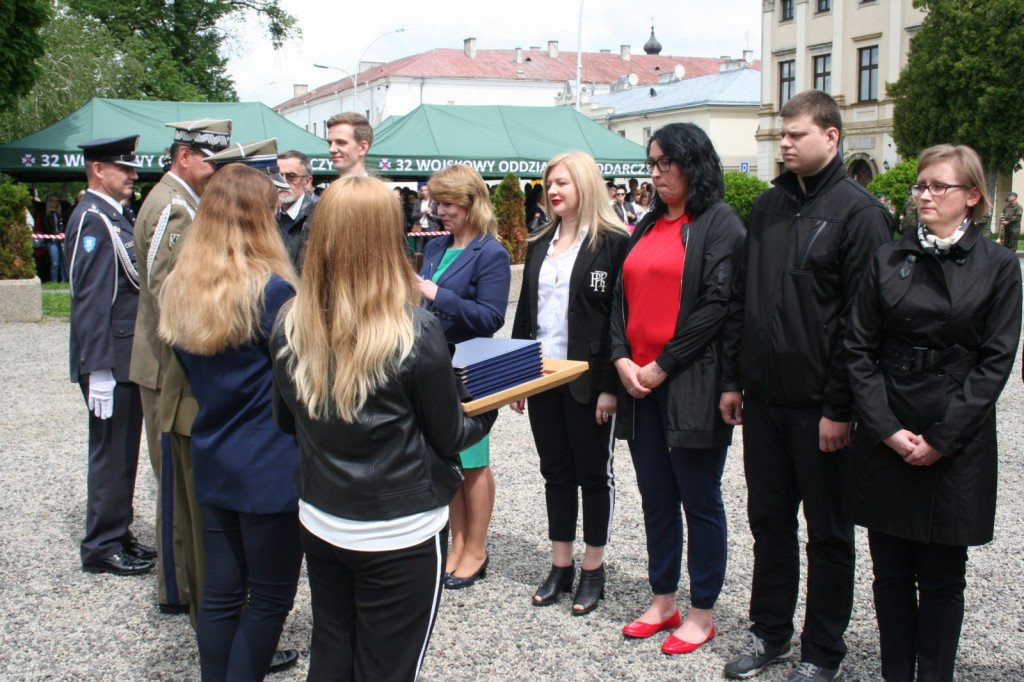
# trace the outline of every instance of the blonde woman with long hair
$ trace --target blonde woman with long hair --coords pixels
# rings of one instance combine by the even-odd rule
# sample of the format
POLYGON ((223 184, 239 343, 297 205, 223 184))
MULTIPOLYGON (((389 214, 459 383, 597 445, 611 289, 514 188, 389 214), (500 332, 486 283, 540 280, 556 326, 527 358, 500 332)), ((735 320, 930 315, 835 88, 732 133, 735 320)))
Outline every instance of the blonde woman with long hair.
MULTIPOLYGON (((628 247, 629 236, 607 202, 604 183, 594 159, 581 151, 556 156, 548 163, 543 179, 545 211, 552 220, 531 236, 512 338, 541 339, 545 358, 589 361, 590 370, 572 383, 529 399, 529 416, 545 485, 549 534, 553 555, 552 568, 532 599, 535 607, 557 603, 561 592, 571 592, 575 576, 573 553, 579 503, 577 489, 582 489, 583 527, 585 550, 572 615, 583 615, 595 609, 604 592, 605 576, 602 557, 609 537, 615 490, 612 469, 612 431, 616 409, 617 374, 610 360, 609 317, 615 284, 628 247)), ((526 404, 521 400, 512 407, 521 414, 526 404)))
MULTIPOLYGON (((198 612, 198 639, 202 680, 263 680, 272 661, 283 626, 294 600, 302 558, 296 492, 291 480, 297 463, 296 439, 272 425, 272 367, 268 342, 279 308, 294 295, 295 276, 276 225, 277 190, 264 173, 236 163, 219 171, 206 188, 194 222, 181 243, 174 270, 166 278, 161 293, 159 333, 174 349, 199 405, 191 433, 195 491, 201 507, 203 549, 206 557, 205 586, 198 612)), ((298 654, 283 652, 289 659, 298 654)))
POLYGON ((296 481, 312 601, 313 625, 309 679, 408 680, 417 676, 429 639, 441 593, 447 544, 448 505, 463 479, 458 452, 480 440, 494 422, 496 411, 472 419, 464 415, 440 320, 416 305, 419 297, 415 275, 405 258, 403 214, 391 191, 376 178, 354 177, 335 181, 323 195, 314 214, 298 293, 273 336, 276 417, 281 427, 298 434, 299 462, 296 481))
MULTIPOLYGON (((511 278, 508 253, 497 240, 497 221, 492 210, 488 190, 481 176, 469 166, 456 164, 434 174, 428 183, 429 195, 438 202, 438 213, 450 235, 432 240, 426 245, 418 284, 424 307, 440 319, 447 341, 457 343, 476 337, 492 337, 504 324, 511 278)), ((459 454, 467 477, 451 505, 452 544, 446 567, 446 589, 468 588, 486 575, 488 559, 485 543, 495 499, 495 484, 489 465, 489 439, 484 439, 479 445, 459 454)))

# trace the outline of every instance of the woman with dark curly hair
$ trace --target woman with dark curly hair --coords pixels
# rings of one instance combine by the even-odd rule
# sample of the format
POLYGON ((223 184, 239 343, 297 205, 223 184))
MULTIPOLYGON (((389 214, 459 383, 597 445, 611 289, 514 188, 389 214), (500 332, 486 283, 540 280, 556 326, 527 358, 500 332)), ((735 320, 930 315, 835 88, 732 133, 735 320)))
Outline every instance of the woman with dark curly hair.
POLYGON ((717 411, 722 354, 721 328, 727 314, 734 262, 745 232, 735 210, 721 202, 724 192, 721 163, 707 135, 693 124, 671 124, 656 132, 648 145, 648 162, 656 193, 649 212, 635 229, 615 293, 611 318, 612 357, 621 381, 615 436, 628 441, 641 496, 647 540, 649 581, 654 595, 649 609, 622 630, 626 637, 645 638, 666 630, 674 630, 661 648, 665 654, 690 653, 715 636, 712 608, 723 586, 727 554, 726 521, 721 493, 721 479, 732 430, 717 411), (684 621, 676 604, 684 533, 680 504, 686 516, 691 605, 684 621))

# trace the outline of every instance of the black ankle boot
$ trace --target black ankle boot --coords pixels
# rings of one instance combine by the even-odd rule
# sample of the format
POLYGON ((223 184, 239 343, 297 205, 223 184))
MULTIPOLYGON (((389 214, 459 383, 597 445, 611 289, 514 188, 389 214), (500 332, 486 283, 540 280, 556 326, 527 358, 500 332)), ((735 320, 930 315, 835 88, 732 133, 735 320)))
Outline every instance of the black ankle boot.
POLYGON ((604 597, 605 575, 604 565, 601 565, 598 569, 590 570, 581 570, 580 578, 574 600, 572 612, 574 616, 580 616, 591 612, 597 607, 598 601, 604 597))
POLYGON ((557 602, 561 593, 569 593, 572 589, 575 573, 574 563, 566 567, 552 566, 547 578, 538 589, 534 596, 533 602, 534 606, 547 606, 557 602))

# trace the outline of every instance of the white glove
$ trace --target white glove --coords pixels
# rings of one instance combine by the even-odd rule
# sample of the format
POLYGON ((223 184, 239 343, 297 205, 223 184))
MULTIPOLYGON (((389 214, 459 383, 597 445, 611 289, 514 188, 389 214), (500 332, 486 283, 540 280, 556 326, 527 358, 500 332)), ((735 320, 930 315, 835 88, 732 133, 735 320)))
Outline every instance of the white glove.
POLYGON ((89 374, 89 391, 87 403, 90 411, 97 417, 101 419, 108 419, 112 416, 114 399, 113 394, 116 383, 111 369, 95 370, 89 374))

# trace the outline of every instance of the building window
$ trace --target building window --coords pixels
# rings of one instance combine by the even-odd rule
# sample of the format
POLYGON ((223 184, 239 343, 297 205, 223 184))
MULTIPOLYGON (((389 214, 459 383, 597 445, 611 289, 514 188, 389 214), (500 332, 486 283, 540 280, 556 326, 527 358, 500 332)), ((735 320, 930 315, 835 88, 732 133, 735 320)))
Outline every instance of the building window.
POLYGON ((625 137, 626 135, 626 131, 624 130, 620 130, 616 132, 622 137, 625 137))
POLYGON ((831 0, 817 0, 817 7, 816 11, 819 13, 829 12, 831 9, 831 0))
MULTIPOLYGON (((313 124, 313 129, 312 133, 313 135, 317 135, 317 124, 315 121, 313 124)), ((307 128, 308 130, 308 125, 307 128)))
POLYGON ((878 46, 858 49, 859 79, 858 102, 877 101, 878 97, 878 80, 879 50, 878 46))
POLYGON ((831 54, 827 54, 813 57, 813 65, 814 89, 822 91, 831 95, 831 54))
POLYGON ((643 144, 646 145, 650 141, 651 137, 651 128, 646 126, 643 130, 643 144))
POLYGON ((779 63, 780 100, 780 109, 795 93, 795 60, 787 60, 779 63))
POLYGON ((794 16, 794 4, 795 0, 782 0, 781 5, 781 21, 793 20, 794 16))

